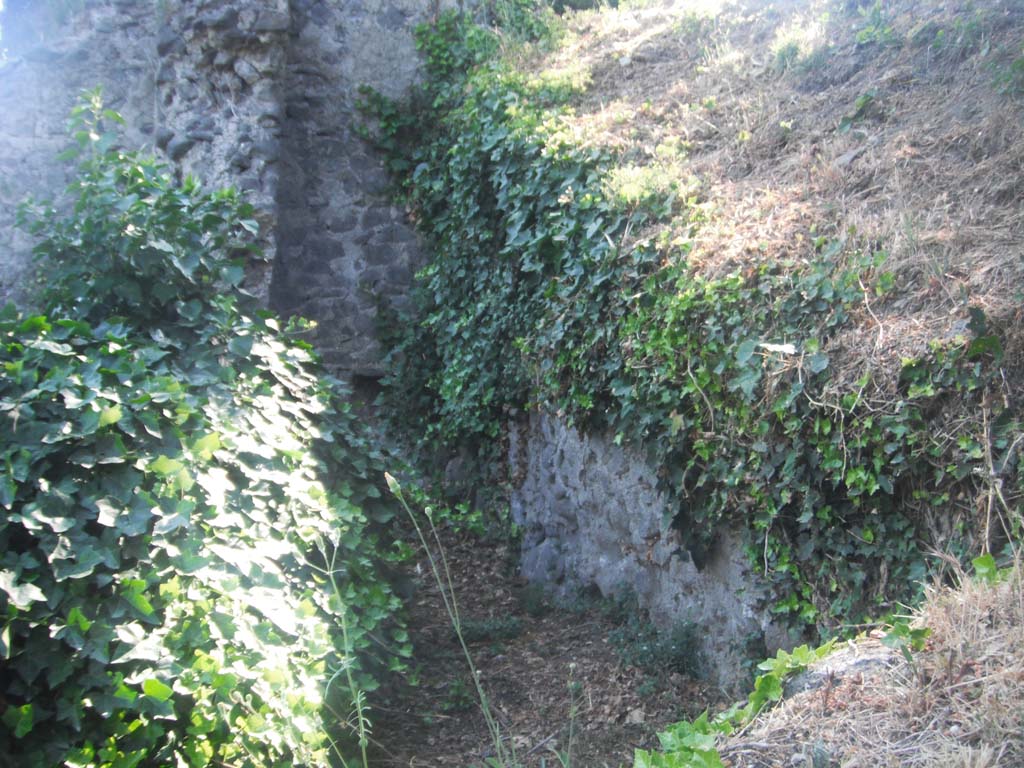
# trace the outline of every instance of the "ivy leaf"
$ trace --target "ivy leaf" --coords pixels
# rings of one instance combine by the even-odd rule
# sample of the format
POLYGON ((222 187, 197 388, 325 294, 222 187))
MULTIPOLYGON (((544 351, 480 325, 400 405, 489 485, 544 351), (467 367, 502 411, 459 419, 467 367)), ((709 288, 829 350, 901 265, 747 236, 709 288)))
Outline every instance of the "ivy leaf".
POLYGON ((988 584, 992 584, 996 581, 998 574, 998 569, 995 559, 991 553, 987 553, 972 560, 976 576, 988 584))
POLYGON ((736 360, 739 365, 744 365, 750 360, 757 348, 757 341, 749 339, 739 345, 736 352, 736 360))
POLYGON ((775 674, 768 674, 758 677, 755 683, 755 692, 762 701, 777 701, 781 699, 783 694, 783 687, 779 676, 775 674))
POLYGON ((12 730, 15 737, 20 739, 29 733, 32 729, 34 725, 34 709, 33 704, 29 703, 18 707, 9 705, 2 718, 5 725, 12 730))
POLYGON ((18 574, 9 570, 2 570, 0 574, 0 587, 8 596, 12 605, 20 609, 29 609, 34 602, 45 602, 47 598, 40 588, 30 583, 16 584, 18 574))
POLYGON ((173 696, 173 689, 161 681, 155 678, 149 678, 143 682, 143 693, 161 702, 166 702, 173 696))
POLYGON ((818 352, 814 354, 810 357, 808 362, 810 371, 815 374, 822 372, 829 366, 829 358, 826 354, 818 352))
POLYGON ((11 659, 11 624, 7 623, 0 631, 0 658, 7 659, 11 659))
POLYGON ((164 477, 181 472, 186 467, 181 461, 167 457, 166 455, 161 455, 149 464, 148 469, 164 477))
POLYGON ((211 433, 195 441, 191 447, 192 451, 203 460, 207 461, 211 459, 215 451, 219 450, 222 446, 220 436, 216 433, 211 433))
POLYGON ((98 426, 101 428, 118 422, 122 416, 122 411, 119 405, 103 408, 100 414, 99 422, 98 426))
POLYGON ((252 336, 233 336, 228 344, 228 349, 236 356, 244 358, 250 356, 254 341, 252 336))

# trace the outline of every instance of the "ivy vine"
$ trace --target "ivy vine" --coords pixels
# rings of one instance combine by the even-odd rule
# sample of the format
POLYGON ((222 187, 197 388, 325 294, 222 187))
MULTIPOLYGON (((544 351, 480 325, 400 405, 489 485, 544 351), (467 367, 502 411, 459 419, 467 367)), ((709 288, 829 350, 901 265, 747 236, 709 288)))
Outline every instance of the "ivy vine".
POLYGON ((363 696, 388 669, 400 669, 411 650, 396 611, 401 606, 379 571, 392 557, 386 529, 393 512, 377 485, 384 468, 335 383, 323 378, 313 354, 241 290, 246 257, 254 257, 252 210, 231 191, 205 192, 191 178, 179 187, 156 161, 120 150, 106 127, 120 120, 94 95, 73 114, 75 147, 67 155, 79 163, 66 209, 40 204, 22 212, 47 279, 35 314, 6 307, 0 315, 0 431, 0 721, 0 752, 18 765, 129 768, 136 765, 255 766, 328 765, 330 756, 355 747, 363 696))
POLYGON ((538 405, 554 410, 571 422, 645 451, 672 503, 671 524, 698 565, 724 525, 745 528, 751 561, 773 587, 773 608, 785 621, 829 635, 837 625, 877 616, 914 597, 934 547, 962 560, 978 549, 996 549, 1019 534, 1021 487, 1012 445, 1021 419, 1006 391, 1000 334, 977 309, 965 334, 935 343, 929 355, 904 362, 895 393, 865 372, 852 384, 836 377, 828 344, 864 305, 894 289, 883 253, 859 253, 841 240, 818 239, 811 263, 773 265, 709 280, 688 265, 689 245, 634 237, 650 223, 672 219, 674 232, 700 229, 699 205, 678 186, 650 186, 638 194, 615 194, 609 182, 618 159, 581 143, 567 126, 573 85, 545 76, 527 77, 503 62, 466 17, 451 14, 417 32, 432 77, 405 106, 368 92, 365 107, 433 257, 418 276, 413 313, 393 325, 389 400, 398 423, 418 429, 426 444, 472 445, 484 462, 500 456, 500 439, 510 414, 538 405), (989 498, 987 520, 979 520, 966 499, 989 498), (992 494, 996 482, 1009 493, 992 494))

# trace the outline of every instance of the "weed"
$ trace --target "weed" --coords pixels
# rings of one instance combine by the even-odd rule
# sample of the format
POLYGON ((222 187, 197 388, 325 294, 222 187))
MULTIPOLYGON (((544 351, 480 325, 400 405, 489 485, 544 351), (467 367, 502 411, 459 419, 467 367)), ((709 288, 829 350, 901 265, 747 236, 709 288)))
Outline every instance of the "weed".
POLYGON ((950 26, 926 25, 914 36, 914 42, 920 44, 927 43, 930 51, 938 57, 946 57, 961 59, 976 51, 987 52, 988 46, 985 38, 986 27, 980 14, 976 14, 973 18, 965 20, 961 18, 955 18, 950 26))
POLYGON ((662 217, 669 214, 685 189, 687 183, 679 177, 679 169, 669 166, 653 165, 626 165, 609 171, 604 186, 605 195, 625 209, 634 211, 641 210, 650 211, 655 217, 662 217))
POLYGON ((912 628, 904 620, 893 624, 881 641, 885 646, 899 651, 912 668, 916 668, 912 653, 923 650, 931 630, 925 627, 912 628))
POLYGON ((858 10, 862 20, 862 24, 856 35, 856 40, 859 45, 873 44, 886 45, 898 45, 901 41, 899 35, 895 32, 882 0, 876 0, 871 6, 862 6, 858 10))
POLYGON ((650 697, 656 694, 661 688, 661 682, 657 676, 647 676, 641 684, 636 688, 636 695, 643 699, 650 697))
POLYGON ((485 619, 465 619, 462 623, 461 629, 464 640, 468 643, 490 642, 513 639, 519 636, 523 630, 520 620, 514 617, 493 617, 485 619))
POLYGON ((518 591, 517 596, 520 606, 525 613, 533 618, 539 618, 544 616, 551 610, 552 606, 545 589, 541 584, 529 584, 518 591))
POLYGON ((1015 97, 1020 96, 1024 96, 1024 48, 1022 48, 1022 55, 1014 59, 1004 68, 997 70, 996 81, 996 85, 1002 93, 1015 97))
POLYGON ((447 686, 444 697, 440 705, 442 710, 447 713, 466 711, 474 705, 473 687, 460 678, 453 681, 447 686))
MULTIPOLYGON (((572 757, 575 735, 575 726, 583 701, 584 690, 582 684, 575 679, 575 674, 576 665, 572 662, 569 666, 569 676, 567 684, 567 688, 569 695, 569 724, 565 750, 550 749, 561 768, 572 768, 572 757)), ((542 768, 546 767, 546 761, 542 761, 542 768)))
POLYGON ((789 41, 777 48, 774 52, 774 69, 779 72, 784 72, 791 68, 798 60, 800 56, 800 44, 796 41, 789 41))
POLYGON ((700 649, 700 634, 698 626, 691 622, 680 622, 665 630, 661 630, 634 614, 624 625, 613 630, 609 635, 609 641, 624 664, 638 668, 650 674, 675 672, 692 677, 699 677, 703 668, 702 655, 700 649))
POLYGON ((854 104, 854 108, 852 112, 842 118, 837 129, 841 133, 848 133, 856 124, 872 117, 880 115, 881 111, 876 100, 877 94, 876 90, 869 90, 857 98, 854 104))
POLYGON ((554 0, 551 4, 552 10, 557 14, 562 14, 567 11, 582 10, 588 10, 606 6, 612 8, 618 8, 618 0, 554 0))
POLYGON ((832 55, 832 47, 827 44, 823 44, 816 47, 798 61, 797 66, 798 71, 804 74, 824 67, 832 55))

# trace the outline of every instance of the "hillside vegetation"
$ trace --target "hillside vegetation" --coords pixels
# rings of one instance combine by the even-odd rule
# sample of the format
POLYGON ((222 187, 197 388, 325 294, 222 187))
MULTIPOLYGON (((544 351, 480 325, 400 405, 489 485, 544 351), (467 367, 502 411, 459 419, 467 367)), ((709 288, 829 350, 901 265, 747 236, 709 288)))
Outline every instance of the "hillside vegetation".
POLYGON ((961 563, 982 552, 1002 552, 1020 531, 1021 217, 1023 22, 1019 5, 992 2, 966 8, 894 2, 866 6, 809 3, 692 4, 650 2, 586 11, 540 24, 527 3, 507 3, 502 38, 451 12, 419 32, 430 78, 407 106, 390 104, 369 92, 366 100, 412 211, 435 254, 419 276, 416 311, 397 332, 392 393, 401 424, 418 426, 428 443, 471 444, 482 458, 497 455, 508 414, 539 405, 645 451, 676 508, 671 526, 698 563, 722 525, 745 529, 751 560, 774 588, 773 610, 796 627, 825 633, 878 616, 915 597, 926 574, 945 567, 936 550, 961 563))
MULTIPOLYGON (((880 637, 895 651, 871 674, 833 677, 829 660, 806 648, 767 661, 749 699, 720 714, 680 723, 661 734, 661 751, 637 751, 636 766, 1016 765, 1021 755, 1016 697, 1021 591, 1016 570, 996 577, 996 567, 1013 560, 1021 528, 1024 222, 1024 8, 1014 2, 623 2, 555 17, 524 0, 498 4, 499 33, 452 12, 418 31, 429 78, 407 103, 395 104, 367 91, 364 105, 407 203, 434 254, 420 274, 412 312, 395 324, 388 399, 399 423, 421 435, 420 447, 468 446, 486 472, 499 467, 506 421, 536 407, 645 452, 673 506, 671 528, 698 564, 723 527, 744 530, 751 564, 771 586, 771 609, 799 635, 816 640, 891 621, 880 637), (765 717, 761 708, 784 697, 784 678, 810 664, 828 681, 765 717), (942 581, 963 583, 957 591, 934 587, 915 619, 892 618, 942 581), (972 560, 983 578, 972 583, 962 574, 972 560)), ((849 648, 855 657, 878 640, 862 637, 849 648)))

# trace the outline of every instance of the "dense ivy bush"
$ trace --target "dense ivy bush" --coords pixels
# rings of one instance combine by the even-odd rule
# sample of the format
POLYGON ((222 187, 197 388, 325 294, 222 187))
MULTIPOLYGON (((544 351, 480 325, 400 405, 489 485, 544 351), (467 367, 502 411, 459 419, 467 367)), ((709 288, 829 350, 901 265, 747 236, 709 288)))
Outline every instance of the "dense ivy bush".
POLYGON ((292 339, 240 289, 255 227, 250 208, 231 191, 206 193, 191 178, 178 187, 157 162, 119 150, 102 126, 118 117, 102 110, 96 94, 74 114, 78 170, 67 215, 44 205, 23 218, 35 236, 45 281, 42 313, 23 315, 8 306, 0 317, 0 463, 0 720, 0 753, 17 765, 127 768, 134 765, 219 766, 327 765, 330 753, 354 747, 353 732, 361 729, 362 697, 383 670, 399 668, 410 649, 396 613, 399 604, 379 570, 389 557, 384 527, 393 514, 377 486, 382 460, 363 434, 336 384, 324 378, 307 346, 292 339))
POLYGON ((913 596, 926 570, 928 548, 939 547, 957 557, 1018 535, 1020 489, 1012 439, 1020 430, 1020 416, 1004 396, 1000 337, 977 310, 968 333, 936 344, 929 355, 905 362, 897 392, 885 391, 866 371, 856 383, 837 383, 826 345, 869 300, 882 300, 893 287, 881 253, 855 253, 838 240, 818 239, 812 263, 765 266, 710 281, 687 266, 688 244, 628 238, 647 224, 673 217, 676 232, 701 226, 699 208, 678 185, 657 185, 625 196, 609 185, 617 160, 579 143, 564 120, 574 85, 543 76, 529 77, 472 52, 480 37, 452 19, 418 31, 429 64, 437 52, 470 68, 432 67, 436 74, 406 108, 378 98, 367 101, 414 215, 433 248, 434 257, 418 276, 414 314, 396 326, 389 399, 400 423, 417 427, 428 441, 474 445, 483 458, 496 456, 509 414, 538 403, 646 452, 674 506, 672 522, 698 566, 724 521, 745 523, 751 560, 775 588, 774 610, 797 625, 822 629, 883 612, 913 596), (988 520, 978 520, 966 499, 988 498, 988 520), (415 124, 434 127, 417 141, 407 127, 415 124), (986 462, 990 456, 1003 457, 997 476, 986 462), (1004 480, 1011 493, 993 501, 1004 480))

